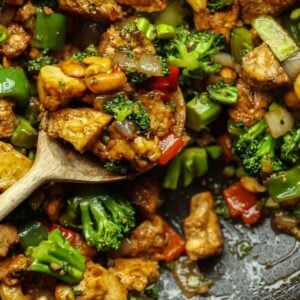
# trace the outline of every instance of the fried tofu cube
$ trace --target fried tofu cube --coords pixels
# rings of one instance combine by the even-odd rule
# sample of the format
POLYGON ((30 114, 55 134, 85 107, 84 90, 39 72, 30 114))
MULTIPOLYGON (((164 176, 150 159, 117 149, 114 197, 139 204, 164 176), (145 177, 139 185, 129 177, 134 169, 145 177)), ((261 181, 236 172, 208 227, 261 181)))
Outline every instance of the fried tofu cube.
POLYGON ((186 250, 188 257, 192 260, 196 260, 219 254, 222 252, 223 240, 218 219, 213 207, 213 198, 211 192, 205 192, 197 194, 193 197, 191 201, 190 214, 184 221, 184 231, 186 239, 186 250))
POLYGON ((142 292, 148 284, 155 282, 158 278, 160 274, 159 273, 159 267, 158 262, 149 260, 142 258, 131 258, 127 259, 119 258, 110 261, 111 266, 108 270, 114 275, 115 275, 126 288, 128 290, 139 292, 142 292))
POLYGON ((7 138, 11 137, 12 134, 17 122, 16 117, 13 111, 14 103, 10 101, 2 99, 0 99, 0 138, 7 138))
POLYGON ((207 0, 187 0, 187 1, 193 9, 194 12, 199 13, 199 12, 207 7, 207 0))
POLYGON ((82 80, 68 76, 57 66, 52 65, 50 66, 45 66, 41 68, 38 78, 38 82, 37 85, 39 97, 41 103, 46 110, 53 111, 57 110, 60 107, 64 106, 69 103, 72 98, 82 96, 86 89, 86 87, 82 81, 82 80))
POLYGON ((112 116, 106 114, 99 111, 96 111, 90 108, 79 108, 75 109, 69 108, 65 108, 49 114, 49 117, 47 127, 47 131, 50 137, 56 138, 60 138, 72 144, 77 151, 83 152, 93 145, 104 129, 111 120, 112 116))
POLYGON ((16 150, 9 144, 0 141, 0 192, 4 191, 12 185, 18 180, 26 174, 32 165, 32 161, 22 154, 16 150))

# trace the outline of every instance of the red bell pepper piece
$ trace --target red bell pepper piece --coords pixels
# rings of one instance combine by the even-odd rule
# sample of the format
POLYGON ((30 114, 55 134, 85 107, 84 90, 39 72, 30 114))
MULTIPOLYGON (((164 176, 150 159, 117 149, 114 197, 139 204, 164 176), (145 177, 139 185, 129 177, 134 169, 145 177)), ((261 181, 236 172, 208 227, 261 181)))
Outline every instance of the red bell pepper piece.
POLYGON ((169 69, 169 73, 167 76, 163 77, 162 76, 156 77, 150 80, 148 87, 151 89, 157 90, 165 92, 166 91, 173 92, 177 90, 179 83, 179 68, 174 67, 170 67, 169 69))
POLYGON ((178 234, 167 224, 165 222, 164 226, 164 230, 167 238, 167 243, 163 251, 164 260, 169 263, 185 253, 185 240, 178 234))
POLYGON ((227 204, 231 217, 241 217, 244 223, 249 225, 257 222, 261 216, 261 211, 258 205, 258 200, 256 194, 245 189, 240 182, 236 182, 228 187, 223 191, 223 195, 227 204))
POLYGON ((233 160, 232 147, 233 147, 231 138, 229 134, 227 133, 226 133, 217 138, 217 141, 219 145, 220 145, 222 149, 223 157, 224 161, 228 163, 232 161, 233 160))
POLYGON ((180 152, 183 148, 185 144, 182 139, 177 137, 172 133, 170 133, 160 141, 160 149, 162 150, 162 154, 160 158, 159 162, 161 165, 165 165, 180 152))
POLYGON ((63 237, 69 241, 71 245, 75 245, 77 234, 77 233, 69 229, 58 224, 51 224, 50 229, 50 231, 52 231, 56 229, 60 230, 61 233, 63 237))

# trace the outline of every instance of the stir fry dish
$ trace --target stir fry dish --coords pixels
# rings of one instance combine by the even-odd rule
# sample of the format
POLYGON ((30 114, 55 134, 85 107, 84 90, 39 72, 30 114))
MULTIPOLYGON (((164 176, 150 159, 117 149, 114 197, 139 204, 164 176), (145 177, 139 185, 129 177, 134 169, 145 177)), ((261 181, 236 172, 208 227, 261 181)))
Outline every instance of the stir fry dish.
MULTIPOLYGON (((74 0, 5 0, 0 2, 0 193, 4 193, 28 172, 34 163, 39 131, 45 131, 50 138, 103 166, 107 171, 122 175, 135 174, 130 181, 101 185, 90 185, 50 182, 41 187, 0 223, 0 300, 56 299, 61 300, 86 300, 159 299, 159 279, 162 269, 170 269, 185 298, 208 293, 214 281, 201 270, 201 260, 222 254, 224 245, 220 219, 253 227, 269 216, 274 229, 300 239, 300 8, 298 0, 74 0), (182 221, 182 232, 171 226, 160 214, 159 208, 163 204, 166 192, 184 190, 191 185, 197 186, 197 191, 190 200, 190 211, 182 221), (202 190, 201 181, 216 165, 221 170, 224 184, 221 190, 202 190), (178 96, 184 100, 185 105, 177 103, 178 96)), ((247 255, 247 247, 242 247, 240 258, 247 255)))

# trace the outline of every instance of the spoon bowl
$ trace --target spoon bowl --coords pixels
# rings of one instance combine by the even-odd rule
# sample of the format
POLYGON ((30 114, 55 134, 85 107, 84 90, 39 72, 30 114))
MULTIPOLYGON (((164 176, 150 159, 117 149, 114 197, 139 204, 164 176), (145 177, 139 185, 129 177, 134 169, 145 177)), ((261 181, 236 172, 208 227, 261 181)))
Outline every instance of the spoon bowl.
MULTIPOLYGON (((33 165, 27 174, 8 189, 0 195, 0 222, 33 192, 37 188, 44 183, 52 181, 88 183, 105 183, 128 179, 136 176, 141 173, 133 172, 125 176, 109 172, 101 164, 96 162, 85 155, 81 154, 57 141, 50 138, 45 131, 41 130, 39 133, 36 157, 33 165)), ((183 135, 185 120, 185 105, 183 95, 179 89, 171 95, 172 102, 176 104, 175 126, 173 127, 174 135, 179 136, 183 135)), ((154 163, 150 168, 155 167, 154 163)))

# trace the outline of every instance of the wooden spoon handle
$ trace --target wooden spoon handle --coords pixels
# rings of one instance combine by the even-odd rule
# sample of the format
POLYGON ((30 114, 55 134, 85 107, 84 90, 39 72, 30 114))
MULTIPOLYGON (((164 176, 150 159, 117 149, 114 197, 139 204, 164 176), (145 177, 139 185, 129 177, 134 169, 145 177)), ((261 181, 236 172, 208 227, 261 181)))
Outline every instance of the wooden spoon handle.
POLYGON ((44 176, 38 169, 33 166, 26 175, 19 180, 3 193, 0 196, 0 221, 1 221, 32 193, 39 186, 46 181, 47 177, 44 176))

